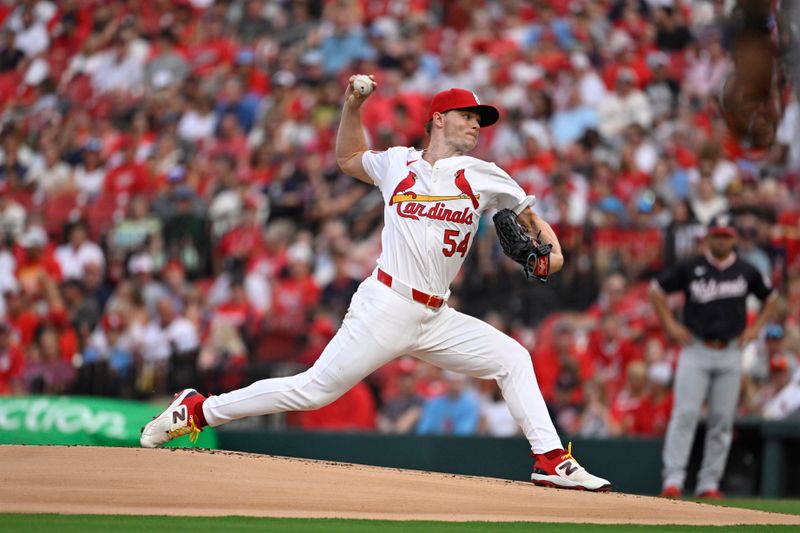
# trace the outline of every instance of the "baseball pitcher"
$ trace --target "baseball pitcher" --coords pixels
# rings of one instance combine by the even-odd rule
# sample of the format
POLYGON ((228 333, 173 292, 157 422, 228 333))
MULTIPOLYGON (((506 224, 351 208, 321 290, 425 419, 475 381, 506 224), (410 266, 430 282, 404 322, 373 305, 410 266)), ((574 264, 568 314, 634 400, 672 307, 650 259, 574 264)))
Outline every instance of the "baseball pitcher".
POLYGON ((258 381, 243 389, 205 398, 192 388, 180 392, 170 406, 143 429, 140 445, 153 448, 183 434, 197 435, 204 425, 217 426, 240 418, 294 410, 312 410, 331 403, 371 372, 402 354, 409 354, 442 368, 478 378, 497 380, 511 413, 529 440, 535 462, 531 479, 537 485, 597 491, 610 491, 611 483, 587 472, 564 447, 553 425, 539 389, 529 353, 519 343, 488 324, 447 306, 450 286, 472 245, 481 215, 497 210, 495 223, 504 251, 521 264, 527 276, 543 281, 564 264, 560 246, 552 227, 531 210, 535 202, 507 173, 495 165, 466 155, 476 146, 481 128, 492 125, 499 119, 498 109, 481 103, 472 91, 454 88, 435 95, 427 115, 428 146, 424 150, 398 146, 379 152, 369 150, 361 118, 361 107, 375 87, 374 77, 351 76, 346 90, 336 145, 337 162, 345 173, 379 188, 385 203, 381 254, 373 273, 358 287, 341 327, 313 367, 295 376, 258 381))

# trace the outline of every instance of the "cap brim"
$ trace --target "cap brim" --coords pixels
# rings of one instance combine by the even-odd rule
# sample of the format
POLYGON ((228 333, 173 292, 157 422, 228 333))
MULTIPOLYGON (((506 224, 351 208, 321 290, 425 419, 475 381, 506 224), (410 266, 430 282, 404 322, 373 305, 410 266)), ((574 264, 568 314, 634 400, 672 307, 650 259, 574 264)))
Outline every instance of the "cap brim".
POLYGON ((707 234, 710 236, 715 235, 725 235, 734 237, 738 235, 737 231, 733 228, 729 227, 715 227, 717 228, 712 228, 708 230, 707 234))
POLYGON ((500 114, 497 108, 489 105, 482 105, 470 106, 462 108, 454 108, 457 109, 461 109, 475 111, 480 116, 480 127, 482 128, 490 126, 496 123, 499 119, 500 114))

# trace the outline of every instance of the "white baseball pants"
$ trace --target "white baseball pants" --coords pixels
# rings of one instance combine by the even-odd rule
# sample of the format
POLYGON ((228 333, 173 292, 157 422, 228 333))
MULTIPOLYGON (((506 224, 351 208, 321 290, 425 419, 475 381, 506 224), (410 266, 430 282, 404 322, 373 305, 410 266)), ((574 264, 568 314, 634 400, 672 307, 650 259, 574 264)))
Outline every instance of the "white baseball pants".
POLYGON ((483 321, 459 312, 445 305, 438 309, 433 309, 404 297, 371 276, 363 282, 354 296, 340 329, 311 368, 294 376, 261 380, 241 389, 208 398, 203 405, 205 418, 209 425, 216 426, 241 418, 287 411, 313 410, 331 403, 376 369, 403 354, 408 354, 442 368, 484 379, 496 379, 511 413, 528 439, 534 453, 542 453, 563 447, 551 420, 536 380, 530 355, 519 343, 483 321))

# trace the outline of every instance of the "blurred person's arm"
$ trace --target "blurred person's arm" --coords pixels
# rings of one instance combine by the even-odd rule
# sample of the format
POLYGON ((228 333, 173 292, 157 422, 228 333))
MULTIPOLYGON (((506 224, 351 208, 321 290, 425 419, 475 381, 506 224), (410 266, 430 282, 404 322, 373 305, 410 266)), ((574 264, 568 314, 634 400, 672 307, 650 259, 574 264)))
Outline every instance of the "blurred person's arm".
POLYGON ((59 286, 55 279, 45 271, 41 270, 39 277, 39 281, 43 294, 51 312, 57 312, 65 309, 65 304, 61 294, 59 286))
POLYGON ((480 421, 480 410, 477 399, 471 396, 467 396, 462 398, 460 409, 461 413, 454 422, 452 430, 452 434, 457 435, 473 435, 477 433, 480 421))
POLYGON ((665 292, 655 280, 649 288, 649 298, 658 317, 667 334, 673 339, 681 345, 689 344, 693 338, 692 333, 682 324, 677 319, 673 313, 669 308, 665 292))
POLYGON ((350 76, 345 94, 345 99, 342 109, 341 119, 336 140, 336 153, 337 163, 343 172, 359 180, 369 184, 375 183, 365 170, 361 162, 362 154, 369 149, 364 130, 361 117, 361 107, 372 92, 366 95, 362 95, 352 87, 355 76, 350 76))
POLYGON ((776 395, 766 401, 763 408, 762 416, 767 419, 774 420, 778 420, 786 418, 796 412, 800 407, 800 383, 795 379, 778 391, 776 395))
POLYGON ((412 433, 420 418, 421 414, 421 407, 417 406, 410 408, 402 414, 394 424, 394 433, 401 434, 405 434, 412 433))
POLYGON ((420 417, 416 425, 415 432, 422 435, 429 434, 436 434, 440 433, 439 420, 440 418, 438 405, 435 398, 426 401, 422 407, 420 417))
POLYGON ((777 293, 773 292, 764 302, 758 314, 753 322, 742 334, 738 342, 742 346, 757 339, 761 330, 764 326, 775 314, 777 309, 778 303, 777 293))

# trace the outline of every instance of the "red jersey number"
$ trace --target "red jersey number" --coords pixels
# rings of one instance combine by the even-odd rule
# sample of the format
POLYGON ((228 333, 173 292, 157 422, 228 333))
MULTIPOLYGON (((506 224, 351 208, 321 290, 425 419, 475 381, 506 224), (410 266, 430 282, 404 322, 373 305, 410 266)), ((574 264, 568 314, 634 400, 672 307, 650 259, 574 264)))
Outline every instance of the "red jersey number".
POLYGON ((461 257, 464 257, 468 250, 471 233, 467 233, 465 237, 459 242, 460 232, 457 230, 451 230, 449 229, 444 231, 444 240, 445 248, 442 249, 443 254, 447 257, 451 257, 456 253, 460 253, 461 257))

